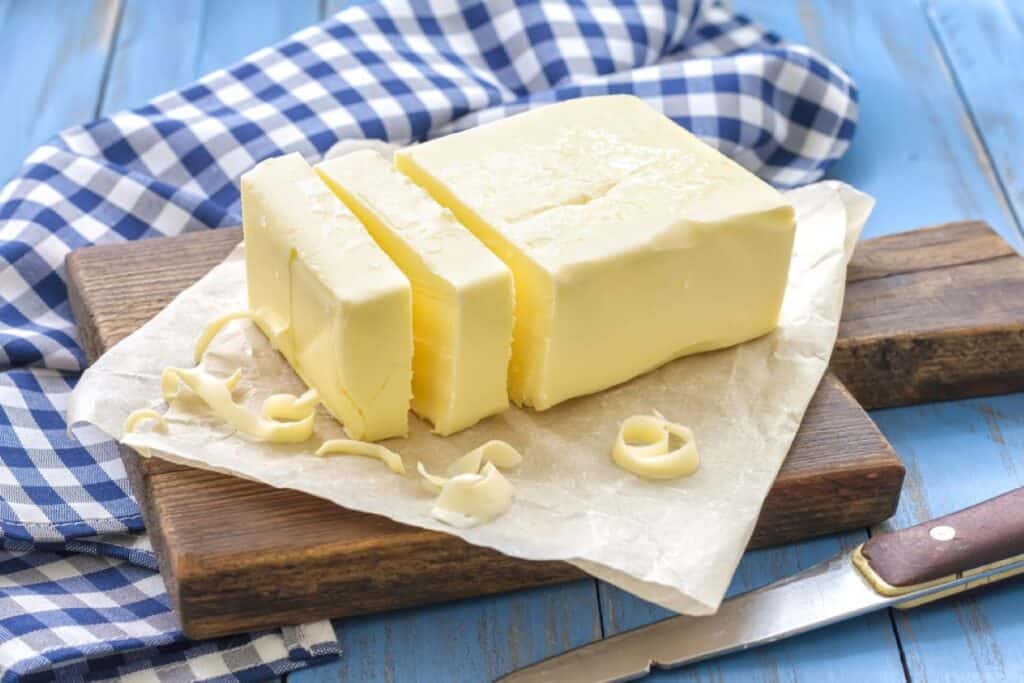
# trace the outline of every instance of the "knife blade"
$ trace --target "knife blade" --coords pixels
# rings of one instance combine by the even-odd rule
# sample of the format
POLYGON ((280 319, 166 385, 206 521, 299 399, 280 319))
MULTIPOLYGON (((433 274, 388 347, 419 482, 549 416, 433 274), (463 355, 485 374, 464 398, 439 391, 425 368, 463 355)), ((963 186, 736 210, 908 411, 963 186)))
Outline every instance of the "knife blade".
POLYGON ((910 528, 874 537, 864 544, 788 578, 724 601, 716 614, 708 617, 673 617, 583 646, 499 678, 503 683, 580 683, 626 681, 644 677, 654 668, 673 668, 769 643, 890 606, 906 609, 1024 572, 1024 486, 967 509, 910 528))

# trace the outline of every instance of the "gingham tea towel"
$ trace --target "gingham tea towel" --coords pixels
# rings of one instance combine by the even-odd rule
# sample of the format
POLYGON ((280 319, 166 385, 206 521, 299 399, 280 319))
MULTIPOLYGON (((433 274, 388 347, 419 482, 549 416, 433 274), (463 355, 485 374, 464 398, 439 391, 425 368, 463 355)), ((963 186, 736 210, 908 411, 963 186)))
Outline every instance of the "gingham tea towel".
POLYGON ((99 678, 130 674, 151 680, 264 678, 339 652, 328 622, 202 643, 187 642, 179 630, 144 536, 139 514, 113 443, 95 430, 81 429, 70 439, 63 418, 67 396, 85 362, 67 302, 62 261, 68 252, 81 246, 240 224, 237 178, 262 158, 295 150, 315 161, 340 139, 380 138, 399 143, 432 137, 553 101, 588 95, 633 92, 776 185, 791 186, 815 180, 844 153, 853 134, 856 108, 854 86, 842 71, 807 48, 790 45, 719 6, 699 0, 594 2, 433 1, 358 5, 176 92, 167 93, 134 110, 67 130, 34 152, 0 194, 0 529, 0 666, 3 681, 52 677, 99 678))

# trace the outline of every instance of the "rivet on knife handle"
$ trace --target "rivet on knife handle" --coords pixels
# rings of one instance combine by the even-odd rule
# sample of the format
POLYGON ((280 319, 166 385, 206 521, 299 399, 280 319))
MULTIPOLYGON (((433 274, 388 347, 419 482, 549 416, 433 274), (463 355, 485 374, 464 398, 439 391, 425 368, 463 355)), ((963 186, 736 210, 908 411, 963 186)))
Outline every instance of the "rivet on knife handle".
MULTIPOLYGON (((874 537, 857 549, 853 556, 853 562, 877 591, 888 596, 897 596, 1009 564, 1024 559, 1024 488, 1019 488, 974 506, 910 528, 874 537)), ((971 582, 898 606, 907 608, 1021 573, 1019 569, 1005 574, 996 574, 976 583, 971 582)))

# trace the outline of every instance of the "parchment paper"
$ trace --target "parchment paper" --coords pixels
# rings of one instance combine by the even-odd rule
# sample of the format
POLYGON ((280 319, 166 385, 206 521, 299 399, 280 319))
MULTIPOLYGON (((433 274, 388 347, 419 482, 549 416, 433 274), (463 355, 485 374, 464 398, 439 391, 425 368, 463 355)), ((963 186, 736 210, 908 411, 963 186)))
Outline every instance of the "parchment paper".
MULTIPOLYGON (((198 400, 177 401, 167 410, 168 432, 143 431, 124 436, 122 442, 176 462, 306 492, 352 509, 384 515, 400 522, 455 534, 472 543, 526 559, 566 561, 643 598, 685 614, 709 614, 717 609, 754 527, 760 509, 825 369, 836 337, 849 257, 873 201, 847 186, 828 181, 788 193, 799 214, 793 259, 779 327, 773 334, 733 348, 681 359, 618 387, 541 412, 514 408, 449 438, 434 436, 425 424, 413 417, 409 437, 383 442, 403 456, 409 475, 397 476, 376 460, 359 457, 317 457, 312 454, 322 440, 344 436, 342 428, 320 408, 312 440, 291 446, 252 442, 226 428, 198 400), (454 529, 428 516, 433 496, 421 488, 414 465, 421 459, 431 471, 442 472, 453 459, 489 439, 504 439, 520 450, 525 463, 506 474, 517 490, 515 505, 499 519, 471 529, 454 529), (654 410, 693 429, 701 458, 701 468, 691 477, 665 482, 648 482, 615 467, 609 454, 621 420, 654 410)), ((209 320, 246 306, 244 259, 241 247, 194 286, 184 292, 150 322, 109 351, 84 373, 70 400, 69 423, 89 422, 117 438, 127 414, 140 407, 167 408, 160 399, 159 378, 165 366, 192 367, 193 343, 209 320)), ((270 393, 301 393, 305 387, 254 326, 244 321, 229 325, 208 352, 203 366, 222 377, 241 366, 245 372, 235 398, 254 408, 270 393)))

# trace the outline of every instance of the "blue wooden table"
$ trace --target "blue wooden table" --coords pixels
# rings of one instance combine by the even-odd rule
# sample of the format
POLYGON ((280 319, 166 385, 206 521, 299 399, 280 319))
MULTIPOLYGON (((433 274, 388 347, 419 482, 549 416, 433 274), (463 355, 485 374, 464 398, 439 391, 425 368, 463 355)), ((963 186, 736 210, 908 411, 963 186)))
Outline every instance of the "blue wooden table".
MULTIPOLYGON (((831 174, 874 195, 879 201, 865 234, 875 236, 961 218, 983 218, 1019 250, 1024 246, 1024 166, 1018 146, 1024 141, 1024 6, 1016 0, 804 0, 787 2, 736 0, 737 7, 791 40, 811 45, 847 69, 860 87, 860 125, 853 148, 831 174)), ((223 66, 338 9, 338 0, 185 0, 165 3, 140 0, 0 0, 0 185, 29 151, 60 128, 133 105, 223 66)), ((338 662, 290 676, 294 683, 341 680, 482 680, 564 650, 663 617, 665 612, 598 581, 587 581, 336 623, 345 656, 338 662)), ((769 681, 1024 681, 1024 578, 904 613, 878 613, 773 646, 654 677, 661 680, 769 681)), ((904 497, 890 525, 902 527, 963 507, 1024 483, 1024 394, 874 412, 873 416, 908 466, 904 497)), ((746 555, 731 589, 739 592, 790 574, 867 538, 868 529, 746 555)))

